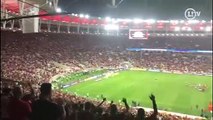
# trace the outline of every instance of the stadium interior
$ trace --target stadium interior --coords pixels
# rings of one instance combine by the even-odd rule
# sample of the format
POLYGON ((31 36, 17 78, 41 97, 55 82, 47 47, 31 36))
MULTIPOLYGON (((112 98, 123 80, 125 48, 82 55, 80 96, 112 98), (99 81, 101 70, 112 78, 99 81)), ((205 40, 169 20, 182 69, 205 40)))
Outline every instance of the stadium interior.
MULTIPOLYGON (((122 5, 128 4, 127 0, 87 0, 19 0, 1 0, 1 119, 4 120, 206 120, 212 120, 212 14, 205 13, 208 18, 200 16, 194 11, 196 16, 192 18, 186 14, 187 6, 183 7, 182 16, 178 19, 154 19, 150 17, 143 18, 117 16, 118 11, 122 12, 122 5), (84 6, 90 6, 94 4, 95 13, 81 13, 81 9, 85 10, 84 6), (109 17, 100 11, 108 10, 115 11, 114 17, 109 17), (65 10, 62 6, 69 6, 65 10), (103 4, 106 8, 100 9, 103 4), (84 7, 79 7, 83 4, 84 7)), ((205 0, 208 2, 203 2, 208 9, 212 9, 211 4, 211 0, 205 0)), ((145 7, 149 4, 148 0, 142 0, 145 7)), ((200 6, 195 1, 194 6, 200 6)), ((159 2, 160 3, 164 0, 155 0, 159 2)), ((159 3, 160 8, 164 6, 159 3)), ((142 8, 148 10, 149 7, 142 8)), ((204 10, 199 13, 204 14, 204 10)))

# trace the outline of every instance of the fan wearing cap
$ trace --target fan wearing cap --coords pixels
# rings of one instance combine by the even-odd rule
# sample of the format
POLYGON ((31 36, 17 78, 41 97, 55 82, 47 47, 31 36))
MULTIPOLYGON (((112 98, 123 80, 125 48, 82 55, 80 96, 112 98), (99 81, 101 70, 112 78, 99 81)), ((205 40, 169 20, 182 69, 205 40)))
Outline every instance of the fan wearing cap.
POLYGON ((52 85, 49 83, 43 83, 40 88, 40 93, 41 91, 39 98, 39 99, 32 103, 32 120, 60 120, 63 116, 63 111, 60 106, 52 102, 51 101, 52 89, 52 85))

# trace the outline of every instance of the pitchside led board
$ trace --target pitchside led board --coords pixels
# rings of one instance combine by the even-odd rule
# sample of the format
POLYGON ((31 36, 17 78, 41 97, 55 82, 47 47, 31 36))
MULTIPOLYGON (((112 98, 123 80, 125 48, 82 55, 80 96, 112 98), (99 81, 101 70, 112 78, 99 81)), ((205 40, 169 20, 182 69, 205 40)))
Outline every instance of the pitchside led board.
POLYGON ((148 38, 148 30, 144 29, 129 29, 129 39, 134 39, 143 40, 147 40, 148 38))

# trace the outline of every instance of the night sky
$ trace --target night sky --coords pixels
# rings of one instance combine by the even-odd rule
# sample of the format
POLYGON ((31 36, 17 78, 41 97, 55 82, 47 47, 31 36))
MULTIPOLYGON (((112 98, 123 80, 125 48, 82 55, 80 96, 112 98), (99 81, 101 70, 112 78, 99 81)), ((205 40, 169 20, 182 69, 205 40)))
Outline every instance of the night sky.
MULTIPOLYGON (((151 19, 149 18, 156 19, 160 19, 164 20, 171 19, 184 19, 184 12, 187 8, 191 7, 195 9, 196 10, 201 11, 201 16, 197 19, 212 19, 212 0, 123 0, 123 2, 116 8, 110 8, 108 4, 110 4, 112 0, 59 0, 59 7, 68 12, 89 14, 90 16, 97 17, 104 17, 108 16, 116 18, 134 18, 151 19)), ((115 0, 118 2, 121 0, 115 0)))

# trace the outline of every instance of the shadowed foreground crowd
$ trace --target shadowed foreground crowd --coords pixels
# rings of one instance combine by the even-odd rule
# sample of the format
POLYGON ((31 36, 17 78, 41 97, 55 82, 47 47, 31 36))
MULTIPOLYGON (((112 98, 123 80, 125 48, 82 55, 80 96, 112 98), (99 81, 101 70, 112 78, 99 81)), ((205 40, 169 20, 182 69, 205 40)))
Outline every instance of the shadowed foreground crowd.
MULTIPOLYGON (((52 87, 50 83, 43 83, 40 87, 31 85, 30 83, 24 83, 26 84, 20 83, 16 84, 12 81, 4 82, 1 97, 1 114, 2 120, 191 120, 190 118, 167 114, 168 113, 158 113, 156 101, 155 96, 151 94, 149 97, 153 105, 153 112, 147 112, 142 108, 137 109, 129 107, 126 97, 122 99, 122 104, 118 105, 113 103, 113 101, 107 103, 107 99, 105 98, 101 101, 93 100, 89 100, 86 98, 59 92, 60 91, 52 91, 52 87)), ((200 120, 199 118, 194 120, 200 120)))

